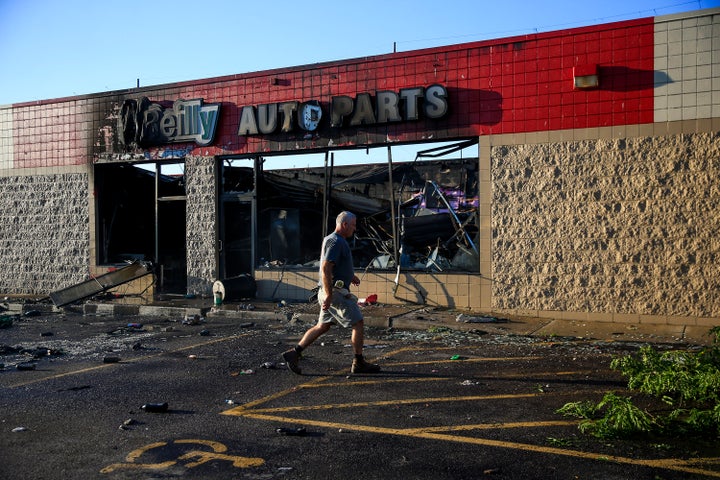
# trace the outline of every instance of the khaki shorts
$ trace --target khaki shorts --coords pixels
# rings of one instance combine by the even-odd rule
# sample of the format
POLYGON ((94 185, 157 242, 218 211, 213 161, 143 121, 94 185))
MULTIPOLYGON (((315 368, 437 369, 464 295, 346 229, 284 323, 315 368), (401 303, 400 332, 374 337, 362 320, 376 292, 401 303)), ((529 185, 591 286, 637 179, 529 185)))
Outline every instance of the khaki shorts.
POLYGON ((326 296, 321 287, 318 293, 318 301, 321 307, 318 323, 330 323, 334 322, 344 327, 349 327, 354 325, 363 320, 363 316, 357 303, 357 296, 350 294, 345 288, 341 291, 337 289, 333 289, 331 304, 327 310, 322 310, 322 304, 326 296))

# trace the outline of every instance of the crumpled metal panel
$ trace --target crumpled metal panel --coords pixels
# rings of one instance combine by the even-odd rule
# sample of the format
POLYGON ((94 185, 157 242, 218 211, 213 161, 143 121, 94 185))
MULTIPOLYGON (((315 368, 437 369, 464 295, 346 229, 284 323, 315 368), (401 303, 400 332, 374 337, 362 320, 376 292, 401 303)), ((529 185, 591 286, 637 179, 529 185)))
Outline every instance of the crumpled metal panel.
POLYGON ((90 279, 75 285, 50 293, 50 297, 57 308, 94 295, 149 274, 152 272, 149 266, 146 262, 133 262, 127 266, 111 272, 90 279))

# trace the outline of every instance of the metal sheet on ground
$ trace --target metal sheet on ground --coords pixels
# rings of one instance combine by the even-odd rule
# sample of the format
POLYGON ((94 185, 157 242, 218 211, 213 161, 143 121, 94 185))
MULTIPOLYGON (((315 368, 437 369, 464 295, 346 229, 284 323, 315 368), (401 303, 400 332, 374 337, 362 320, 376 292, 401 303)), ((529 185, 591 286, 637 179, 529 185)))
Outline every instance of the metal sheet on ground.
POLYGON ((94 295, 144 276, 150 274, 151 272, 147 264, 143 262, 136 262, 112 272, 107 273, 69 287, 50 293, 50 297, 55 306, 60 307, 94 295))

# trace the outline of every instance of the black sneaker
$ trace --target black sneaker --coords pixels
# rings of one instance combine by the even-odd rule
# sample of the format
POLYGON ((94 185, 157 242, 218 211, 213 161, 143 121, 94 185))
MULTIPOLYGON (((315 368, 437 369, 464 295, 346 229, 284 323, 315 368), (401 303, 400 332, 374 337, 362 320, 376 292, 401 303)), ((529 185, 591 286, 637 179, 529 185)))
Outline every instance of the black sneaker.
POLYGON ((301 370, 299 366, 300 355, 294 348, 283 353, 282 356, 285 361, 287 366, 290 371, 296 374, 301 375, 301 370))
POLYGON ((355 374, 356 373, 377 373, 381 371, 380 365, 368 363, 364 360, 353 359, 351 369, 351 373, 355 374))

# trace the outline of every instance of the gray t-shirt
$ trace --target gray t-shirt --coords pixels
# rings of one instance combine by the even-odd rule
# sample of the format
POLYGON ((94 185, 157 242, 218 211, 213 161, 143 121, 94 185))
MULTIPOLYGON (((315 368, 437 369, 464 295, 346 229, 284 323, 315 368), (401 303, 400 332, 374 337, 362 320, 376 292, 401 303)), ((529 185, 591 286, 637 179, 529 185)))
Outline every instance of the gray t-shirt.
POLYGON ((344 237, 334 232, 323 239, 320 263, 320 286, 322 286, 322 265, 325 260, 333 262, 333 273, 332 286, 338 280, 342 280, 344 284, 344 288, 350 288, 351 282, 354 275, 354 269, 352 255, 350 248, 344 237))

